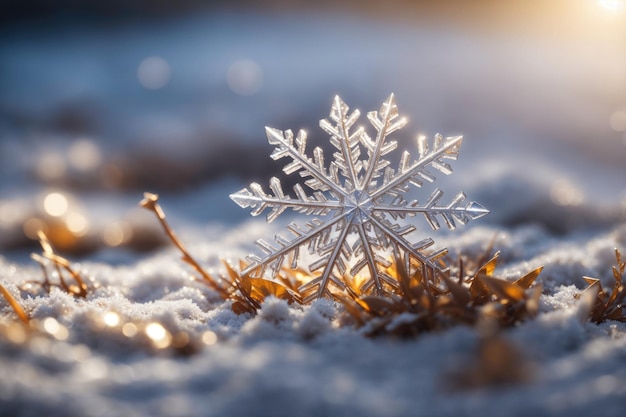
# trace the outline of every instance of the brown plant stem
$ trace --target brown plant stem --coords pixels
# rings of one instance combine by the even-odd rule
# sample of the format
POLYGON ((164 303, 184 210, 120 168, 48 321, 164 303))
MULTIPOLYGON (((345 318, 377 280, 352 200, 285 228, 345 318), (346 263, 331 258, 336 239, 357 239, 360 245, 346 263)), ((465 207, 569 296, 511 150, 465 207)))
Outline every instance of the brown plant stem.
POLYGON ((189 253, 183 244, 178 238, 173 230, 168 223, 164 212, 158 202, 159 196, 156 194, 145 192, 144 195, 144 199, 140 202, 140 206, 153 212, 156 216, 162 227, 169 238, 182 254, 182 260, 188 264, 202 277, 203 281, 225 298, 229 295, 228 291, 218 284, 195 260, 189 253))

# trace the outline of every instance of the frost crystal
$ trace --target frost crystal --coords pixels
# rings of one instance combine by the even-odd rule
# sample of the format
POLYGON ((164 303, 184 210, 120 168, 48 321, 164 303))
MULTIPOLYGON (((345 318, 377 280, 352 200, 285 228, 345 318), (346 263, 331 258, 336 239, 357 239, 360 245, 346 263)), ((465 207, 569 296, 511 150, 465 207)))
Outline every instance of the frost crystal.
POLYGON ((327 167, 321 147, 314 148, 311 158, 306 152, 307 133, 301 129, 295 138, 291 130, 283 131, 266 127, 268 142, 276 148, 270 156, 275 160, 286 158, 292 160, 282 170, 287 174, 299 173, 310 192, 300 184, 293 186, 295 196, 286 195, 278 178, 272 177, 269 186, 271 192, 267 192, 256 182, 229 197, 241 207, 251 207, 255 216, 268 209, 267 221, 271 222, 287 209, 315 217, 301 227, 292 222, 288 227, 291 237, 276 235, 274 245, 262 239, 256 242, 263 255, 248 257, 249 264, 242 273, 262 277, 268 268, 271 276, 276 277, 287 258, 292 269, 305 262, 313 277, 298 289, 306 301, 325 296, 332 296, 331 288, 345 289, 345 273, 363 278, 362 292, 386 293, 398 286, 398 282, 387 273, 393 258, 400 260, 409 273, 420 267, 425 276, 447 272, 436 260, 447 253, 446 248, 432 253, 427 249, 435 243, 430 237, 414 242, 410 237, 417 228, 402 219, 422 213, 433 230, 439 229, 441 219, 449 229, 487 214, 488 210, 476 202, 466 202, 466 194, 460 193, 448 204, 440 203, 443 193, 437 187, 422 204, 417 200, 408 201, 403 196, 412 185, 419 188, 426 182, 435 182, 434 170, 448 175, 453 171, 447 161, 457 159, 463 136, 445 137, 437 134, 431 144, 424 136, 417 137, 418 157, 414 160, 406 150, 401 156, 397 168, 392 168, 387 156, 397 148, 397 141, 388 139, 390 135, 405 126, 407 120, 399 115, 393 93, 382 105, 381 110, 368 113, 367 118, 377 133, 373 140, 362 127, 352 129, 360 116, 359 110, 351 111, 338 95, 334 99, 329 117, 320 121, 320 127, 330 135, 330 143, 335 149, 333 160, 327 167), (304 261, 305 253, 309 254, 309 262, 304 261))

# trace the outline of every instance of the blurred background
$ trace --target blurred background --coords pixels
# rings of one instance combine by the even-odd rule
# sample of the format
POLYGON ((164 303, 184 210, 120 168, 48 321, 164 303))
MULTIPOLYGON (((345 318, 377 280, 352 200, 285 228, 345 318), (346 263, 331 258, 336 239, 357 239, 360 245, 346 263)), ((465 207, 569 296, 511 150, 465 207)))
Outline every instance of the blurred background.
POLYGON ((4 0, 0 5, 0 253, 19 260, 35 246, 36 230, 44 229, 61 251, 77 255, 129 254, 153 250, 164 242, 152 216, 136 207, 144 191, 161 192, 163 205, 180 228, 230 227, 250 216, 227 198, 252 180, 264 183, 283 166, 271 160, 263 126, 308 131, 312 146, 325 146, 328 139, 317 125, 327 115, 335 93, 363 113, 377 109, 392 91, 403 114, 409 117, 410 124, 396 136, 401 148, 414 150, 416 134, 465 135, 455 175, 437 182, 451 196, 462 189, 493 211, 484 222, 506 227, 534 223, 557 235, 626 221, 626 0, 400 1, 343 1, 339 7, 332 1, 251 1, 235 2, 143 0, 4 0))

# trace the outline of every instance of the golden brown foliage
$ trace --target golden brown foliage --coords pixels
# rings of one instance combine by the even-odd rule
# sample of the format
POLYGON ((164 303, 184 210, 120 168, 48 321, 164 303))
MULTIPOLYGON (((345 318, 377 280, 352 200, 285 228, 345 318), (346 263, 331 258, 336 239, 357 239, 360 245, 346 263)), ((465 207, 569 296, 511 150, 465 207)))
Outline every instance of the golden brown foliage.
POLYGON ((623 259, 619 250, 615 248, 616 265, 612 267, 612 273, 614 281, 612 289, 608 292, 603 288, 599 279, 588 277, 583 277, 588 286, 580 296, 585 303, 587 307, 584 316, 594 322, 599 324, 607 320, 613 320, 626 322, 623 303, 626 296, 626 289, 623 282, 624 274, 626 270, 626 263, 623 259))
MULTIPOLYGON (((492 321, 503 327, 510 326, 536 314, 542 289, 541 285, 530 288, 542 270, 542 266, 512 282, 493 276, 499 256, 497 252, 475 272, 466 274, 462 272, 456 278, 443 274, 425 276, 420 269, 412 276, 407 273, 402 261, 396 260, 388 272, 390 276, 396 277, 399 283, 397 292, 388 297, 352 293, 352 300, 344 296, 341 300, 350 316, 360 325, 368 324, 367 331, 369 335, 389 334, 401 336, 414 336, 423 332, 442 329, 455 324, 467 324, 472 325, 484 320, 492 321)), ((459 271, 464 271, 466 267, 460 266, 459 271)))

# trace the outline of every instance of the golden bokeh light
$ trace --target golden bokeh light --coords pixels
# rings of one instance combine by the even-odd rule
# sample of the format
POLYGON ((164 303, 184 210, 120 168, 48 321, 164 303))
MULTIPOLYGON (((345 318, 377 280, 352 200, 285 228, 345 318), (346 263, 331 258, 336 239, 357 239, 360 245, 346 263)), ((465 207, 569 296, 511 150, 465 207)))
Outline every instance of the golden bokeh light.
POLYGON ((209 345, 214 345, 217 341, 218 340, 217 336, 214 332, 210 331, 205 331, 202 335, 202 342, 206 345, 211 346, 209 345))
POLYGON ((111 311, 104 314, 103 319, 104 324, 108 327, 115 327, 119 325, 121 321, 120 315, 118 313, 114 312, 111 311))
POLYGON ((125 336, 130 338, 136 336, 138 332, 138 330, 137 326, 133 323, 128 322, 130 323, 125 323, 122 327, 122 334, 125 336))
POLYGON ((169 347, 172 341, 172 336, 160 323, 156 322, 152 322, 147 325, 145 329, 145 333, 152 341, 155 347, 159 349, 163 349, 169 347))
POLYGON ((130 226, 126 223, 122 222, 115 222, 106 227, 103 232, 103 239, 106 245, 113 247, 117 247, 122 245, 126 242, 130 240, 132 236, 132 230, 130 226))
POLYGON ((63 194, 56 192, 52 192, 45 196, 43 203, 43 208, 47 214, 53 217, 60 217, 66 214, 69 207, 69 203, 67 198, 63 194))
POLYGON ((69 332, 66 327, 59 323, 54 317, 49 317, 43 320, 42 325, 44 331, 52 336, 56 339, 61 341, 66 340, 69 336, 69 332))
POLYGON ((66 219, 66 223, 68 230, 78 237, 81 237, 86 235, 88 231, 89 227, 88 221, 87 221, 86 217, 81 214, 76 212, 73 212, 68 214, 66 219))

